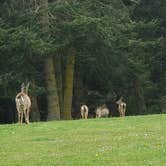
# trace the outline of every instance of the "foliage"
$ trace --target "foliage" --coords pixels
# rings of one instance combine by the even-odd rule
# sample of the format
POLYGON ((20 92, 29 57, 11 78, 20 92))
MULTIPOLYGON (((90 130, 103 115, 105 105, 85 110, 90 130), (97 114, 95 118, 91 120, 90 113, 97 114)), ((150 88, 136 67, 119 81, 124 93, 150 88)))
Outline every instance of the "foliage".
POLYGON ((107 96, 116 97, 124 96, 127 106, 128 114, 142 114, 160 112, 165 109, 165 91, 166 76, 165 37, 166 35, 165 2, 161 0, 152 2, 145 0, 111 0, 93 0, 89 2, 88 0, 64 0, 58 1, 52 0, 48 1, 48 10, 41 10, 40 3, 34 0, 29 1, 15 0, 0 1, 0 5, 0 92, 0 97, 13 99, 22 82, 28 80, 37 82, 34 88, 30 88, 32 95, 38 95, 47 94, 46 87, 44 80, 44 61, 49 56, 60 56, 62 60, 60 78, 61 76, 63 84, 66 64, 69 48, 74 48, 76 52, 76 57, 75 71, 80 74, 78 79, 81 80, 86 94, 85 99, 89 91, 96 91, 102 96, 102 100, 105 101, 107 96), (43 31, 41 17, 44 13, 48 13, 49 21, 47 30, 43 31))

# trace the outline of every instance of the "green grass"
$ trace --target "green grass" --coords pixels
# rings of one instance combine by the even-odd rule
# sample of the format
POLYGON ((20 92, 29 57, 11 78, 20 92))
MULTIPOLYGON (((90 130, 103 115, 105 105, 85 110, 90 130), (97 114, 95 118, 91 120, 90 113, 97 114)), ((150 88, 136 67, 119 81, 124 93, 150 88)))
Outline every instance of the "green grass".
POLYGON ((22 166, 31 165, 29 166, 38 165, 49 166, 53 165, 64 166, 118 166, 166 166, 166 115, 150 115, 148 116, 143 116, 119 118, 98 119, 67 121, 57 121, 37 123, 32 123, 29 125, 20 125, 16 124, 10 125, 0 125, 0 165, 11 165, 22 166))

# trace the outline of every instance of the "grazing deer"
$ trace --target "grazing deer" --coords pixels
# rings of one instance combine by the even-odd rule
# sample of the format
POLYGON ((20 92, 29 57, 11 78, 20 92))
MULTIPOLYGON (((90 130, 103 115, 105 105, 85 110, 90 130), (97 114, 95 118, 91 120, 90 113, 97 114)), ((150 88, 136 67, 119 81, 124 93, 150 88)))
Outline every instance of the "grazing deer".
POLYGON ((107 105, 105 105, 98 107, 96 110, 96 118, 104 117, 108 117, 109 113, 109 109, 105 106, 107 105))
POLYGON ((29 83, 25 86, 24 82, 23 84, 22 82, 21 88, 21 92, 17 94, 15 99, 16 103, 16 107, 18 112, 18 123, 22 124, 23 120, 23 114, 25 118, 25 121, 28 125, 29 123, 29 116, 31 104, 30 96, 29 98, 28 93, 29 83))
POLYGON ((123 102, 123 98, 122 97, 116 102, 118 105, 118 109, 120 116, 120 117, 124 117, 125 116, 126 108, 126 104, 127 103, 123 102))
POLYGON ((89 110, 87 105, 82 105, 80 110, 82 119, 87 119, 88 118, 88 114, 89 110))

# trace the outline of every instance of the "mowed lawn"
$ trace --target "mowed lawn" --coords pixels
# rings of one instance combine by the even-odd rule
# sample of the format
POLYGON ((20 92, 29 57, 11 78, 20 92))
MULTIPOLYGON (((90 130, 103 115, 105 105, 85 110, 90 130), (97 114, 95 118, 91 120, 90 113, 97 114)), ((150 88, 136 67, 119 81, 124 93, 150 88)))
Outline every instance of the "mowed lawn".
POLYGON ((133 116, 122 118, 110 118, 82 120, 58 121, 36 123, 32 123, 29 125, 20 125, 16 124, 6 125, 0 125, 0 165, 26 166, 27 165, 50 166, 54 165, 61 166, 115 166, 166 166, 166 115, 149 115, 147 116, 133 116))

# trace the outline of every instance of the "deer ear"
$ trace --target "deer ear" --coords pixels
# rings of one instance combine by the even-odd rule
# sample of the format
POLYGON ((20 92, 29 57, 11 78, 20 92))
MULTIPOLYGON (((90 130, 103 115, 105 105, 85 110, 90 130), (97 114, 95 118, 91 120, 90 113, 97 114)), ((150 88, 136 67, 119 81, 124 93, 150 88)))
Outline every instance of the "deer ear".
POLYGON ((28 89, 30 85, 29 81, 26 86, 27 90, 28 89))
POLYGON ((26 92, 28 95, 28 91, 30 83, 29 82, 27 83, 25 89, 26 87, 26 92))
POLYGON ((21 85, 22 88, 26 87, 25 86, 24 81, 21 85))

